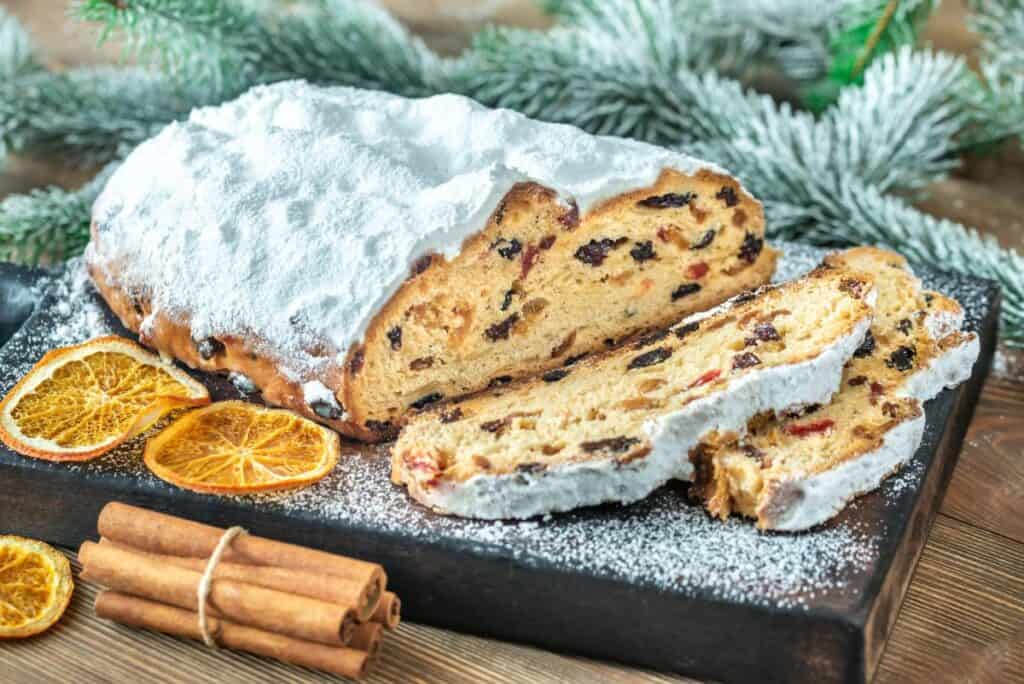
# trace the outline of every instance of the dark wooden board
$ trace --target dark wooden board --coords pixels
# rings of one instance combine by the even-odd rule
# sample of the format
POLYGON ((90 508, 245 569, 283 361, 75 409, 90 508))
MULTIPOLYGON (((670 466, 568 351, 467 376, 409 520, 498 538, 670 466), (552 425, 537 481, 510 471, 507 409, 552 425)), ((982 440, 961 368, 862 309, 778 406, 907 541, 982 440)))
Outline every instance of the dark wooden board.
MULTIPOLYGON (((253 532, 383 562, 411 620, 479 634, 724 681, 866 681, 873 671, 950 476, 992 355, 998 312, 998 289, 986 281, 924 273, 927 283, 960 296, 982 341, 982 353, 971 381, 929 402, 926 439, 903 475, 859 501, 836 520, 806 535, 757 535, 742 521, 723 525, 708 521, 684 500, 682 485, 669 485, 648 500, 628 507, 604 506, 527 523, 471 523, 442 518, 411 504, 388 484, 380 450, 353 447, 335 479, 313 498, 219 498, 180 491, 154 479, 124 454, 77 466, 46 463, 0 450, 0 533, 11 531, 74 547, 94 536, 97 511, 109 500, 127 501, 222 525, 243 524, 253 532), (730 556, 739 549, 770 560, 773 573, 785 570, 785 553, 795 553, 794 573, 812 572, 815 560, 799 550, 803 542, 829 571, 802 587, 730 556), (663 567, 719 571, 734 583, 730 562, 751 575, 742 593, 724 589, 729 583, 712 576, 668 578, 663 567), (839 547, 847 539, 859 545, 853 559, 839 547), (618 545, 635 554, 637 567, 624 561, 618 545), (622 535, 640 537, 637 545, 622 535)), ((46 298, 10 344, 0 349, 0 389, 6 390, 42 352, 58 306, 46 298)), ((32 275, 4 266, 0 278, 6 283, 29 282, 32 275)), ((207 377, 216 397, 238 396, 227 382, 207 377)))

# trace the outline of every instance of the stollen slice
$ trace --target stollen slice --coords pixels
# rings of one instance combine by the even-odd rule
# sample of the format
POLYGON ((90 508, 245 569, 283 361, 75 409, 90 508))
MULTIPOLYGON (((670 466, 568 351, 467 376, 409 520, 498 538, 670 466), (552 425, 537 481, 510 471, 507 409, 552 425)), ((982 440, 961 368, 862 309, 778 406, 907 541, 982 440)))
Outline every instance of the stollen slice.
POLYGON ((545 373, 540 378, 502 388, 419 415, 404 428, 392 450, 392 476, 415 499, 441 512, 477 518, 520 518, 607 502, 637 501, 673 477, 688 478, 692 470, 687 454, 704 436, 742 432, 750 418, 759 412, 827 401, 838 386, 844 363, 861 344, 871 322, 874 294, 870 279, 828 264, 785 286, 762 288, 604 354, 545 373))
POLYGON ((958 303, 935 292, 925 291, 901 255, 874 248, 857 248, 830 256, 825 263, 874 278, 878 299, 871 331, 844 371, 841 388, 830 404, 753 421, 748 434, 736 444, 704 444, 692 454, 696 469, 694 491, 712 514, 725 518, 733 512, 754 518, 761 529, 803 530, 831 518, 857 495, 873 489, 912 457, 922 438, 926 420, 920 403, 968 378, 979 350, 977 335, 960 331, 964 313, 958 303))

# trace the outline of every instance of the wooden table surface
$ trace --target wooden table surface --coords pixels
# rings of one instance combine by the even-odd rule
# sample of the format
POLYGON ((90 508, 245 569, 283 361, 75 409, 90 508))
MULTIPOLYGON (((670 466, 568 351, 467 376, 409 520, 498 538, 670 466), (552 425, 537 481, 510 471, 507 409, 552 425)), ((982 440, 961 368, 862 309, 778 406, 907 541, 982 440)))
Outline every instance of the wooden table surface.
MULTIPOLYGON (((987 382, 951 484, 913 578, 878 671, 875 682, 1024 682, 1024 355, 1002 348, 987 382)), ((97 587, 79 580, 68 614, 48 634, 22 642, 0 642, 0 682, 15 684, 42 682, 323 682, 324 675, 242 654, 210 651, 191 642, 122 627, 96 619, 91 608, 97 587)), ((592 661, 405 622, 388 640, 371 682, 528 682, 551 681, 612 682, 686 682, 685 678, 592 661)), ((995 235, 1001 243, 1024 250, 1024 156, 1018 147, 1010 145, 991 156, 967 161, 959 175, 936 186, 920 206, 930 212, 965 222, 995 235)), ((541 26, 544 20, 527 0, 383 0, 433 45, 449 51, 460 47, 465 32, 490 18, 541 26)), ((64 4, 58 0, 9 0, 0 3, 25 21, 53 64, 64 66, 109 61, 117 50, 94 51, 93 36, 62 16, 64 4)), ((38 161, 16 160, 0 177, 0 197, 44 182, 71 185, 82 181, 87 174, 38 161)), ((962 26, 962 7, 948 0, 929 26, 929 38, 939 47, 971 54, 976 42, 962 26)))

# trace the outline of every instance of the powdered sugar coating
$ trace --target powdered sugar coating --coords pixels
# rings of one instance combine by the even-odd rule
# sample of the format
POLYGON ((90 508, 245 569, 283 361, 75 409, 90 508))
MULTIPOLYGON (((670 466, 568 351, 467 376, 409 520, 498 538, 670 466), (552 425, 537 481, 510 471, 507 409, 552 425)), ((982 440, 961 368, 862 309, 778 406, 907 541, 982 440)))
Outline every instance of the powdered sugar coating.
POLYGON ((276 360, 287 377, 302 382, 313 378, 361 339, 370 320, 407 277, 416 259, 431 252, 456 257, 465 239, 481 229, 502 197, 519 181, 535 181, 578 203, 581 213, 615 195, 652 184, 666 167, 685 173, 721 169, 673 151, 626 139, 593 136, 571 126, 537 122, 509 110, 491 110, 457 94, 414 99, 344 87, 322 88, 296 81, 257 87, 231 103, 194 111, 187 122, 170 124, 154 138, 138 147, 115 173, 93 207, 100 238, 90 248, 89 259, 127 290, 140 289, 152 294, 154 311, 189 320, 195 337, 235 334, 258 337, 261 352, 276 360), (308 351, 325 342, 334 350, 334 358, 317 357, 308 351))

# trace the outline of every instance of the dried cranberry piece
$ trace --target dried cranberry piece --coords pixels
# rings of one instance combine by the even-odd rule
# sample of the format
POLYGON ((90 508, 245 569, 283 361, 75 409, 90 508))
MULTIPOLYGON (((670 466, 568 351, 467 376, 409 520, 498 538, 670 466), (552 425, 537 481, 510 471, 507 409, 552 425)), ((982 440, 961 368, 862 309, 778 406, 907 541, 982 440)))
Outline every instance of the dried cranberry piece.
POLYGON ((209 360, 225 351, 225 345, 214 337, 208 337, 200 340, 193 340, 195 346, 201 358, 205 360, 209 360))
POLYGON ((761 341, 777 341, 781 340, 780 334, 771 322, 763 322, 756 325, 754 329, 754 336, 761 341))
POLYGON ((627 366, 628 370, 647 367, 658 364, 663 362, 672 356, 672 349, 665 347, 661 347, 642 354, 633 359, 627 366))
POLYGON ((399 326, 395 326, 389 330, 386 335, 389 341, 392 350, 400 350, 402 346, 402 328, 399 326))
POLYGON ((591 240, 577 249, 574 255, 576 259, 586 264, 596 267, 601 265, 611 250, 620 246, 629 240, 624 237, 613 240, 607 237, 600 240, 591 240))
POLYGON ((695 321, 683 325, 673 331, 677 338, 682 339, 699 329, 700 323, 699 321, 695 321))
POLYGON ((676 288, 671 294, 671 301, 676 301, 684 297, 694 294, 702 289, 701 285, 698 283, 684 283, 676 288))
POLYGON ((640 443, 640 439, 622 436, 611 438, 580 443, 580 447, 584 452, 591 453, 599 451, 605 451, 615 453, 619 453, 627 451, 633 446, 640 443))
POLYGON ((690 265, 687 269, 687 276, 694 280, 700 279, 708 273, 709 269, 709 265, 705 262, 701 261, 690 265))
POLYGON ((443 399, 443 393, 435 392, 424 396, 410 404, 410 408, 417 410, 420 410, 431 404, 435 403, 443 399))
POLYGON ((916 356, 916 348, 905 346, 900 346, 890 354, 889 358, 886 362, 887 366, 903 372, 910 370, 914 367, 914 359, 916 356))
POLYGON ((445 423, 445 424, 454 422, 461 419, 463 416, 462 408, 456 407, 448 411, 442 411, 440 415, 440 422, 445 423))
POLYGON ((732 207, 738 204, 739 201, 735 189, 729 186, 724 186, 716 193, 715 198, 723 201, 727 207, 732 207))
POLYGON ((847 383, 850 386, 859 386, 864 384, 867 380, 867 376, 861 375, 849 379, 847 383))
POLYGON ((538 247, 534 245, 528 245, 522 256, 520 278, 521 280, 525 280, 533 266, 536 264, 540 251, 538 247))
POLYGON ((633 259, 638 262, 642 262, 653 259, 657 257, 652 241, 647 241, 637 242, 634 247, 630 250, 630 254, 633 259))
POLYGON ((735 355, 733 359, 732 366, 733 370, 740 370, 752 367, 761 363, 761 361, 753 352, 746 352, 735 355))
POLYGON ((492 325, 486 329, 484 334, 486 338, 492 342, 508 339, 512 327, 519 321, 519 314, 513 314, 501 322, 492 325))
POLYGON ((569 371, 562 369, 557 369, 546 372, 542 377, 543 382, 551 383, 556 382, 566 377, 569 373, 569 371))
POLYGON ((682 193, 668 193, 661 195, 651 196, 637 202, 639 206, 650 208, 660 209, 680 207, 687 205, 690 201, 696 197, 696 194, 691 192, 686 192, 682 193))
POLYGON ((698 250, 703 249, 711 245, 716 236, 716 231, 712 229, 704 233, 691 247, 692 250, 698 250))
POLYGON ((811 434, 825 431, 829 429, 834 425, 834 421, 830 419, 824 419, 803 424, 789 424, 784 427, 784 432, 791 435, 802 437, 811 434))
POLYGON ((860 346, 854 351, 853 356, 857 358, 863 358, 871 355, 874 351, 876 347, 875 337, 869 328, 860 346))
POLYGON ((690 389, 705 385, 717 379, 721 376, 721 369, 713 369, 703 374, 692 382, 687 388, 690 389))
POLYGON ((539 243, 539 248, 542 250, 547 250, 551 248, 557 239, 555 235, 548 235, 542 239, 539 243))
POLYGON ((757 259, 763 248, 764 240, 748 232, 745 236, 739 252, 739 258, 752 264, 757 259))
POLYGON ((522 243, 516 239, 508 240, 504 238, 500 238, 490 245, 491 250, 496 248, 499 255, 507 260, 513 260, 522 250, 522 243))

